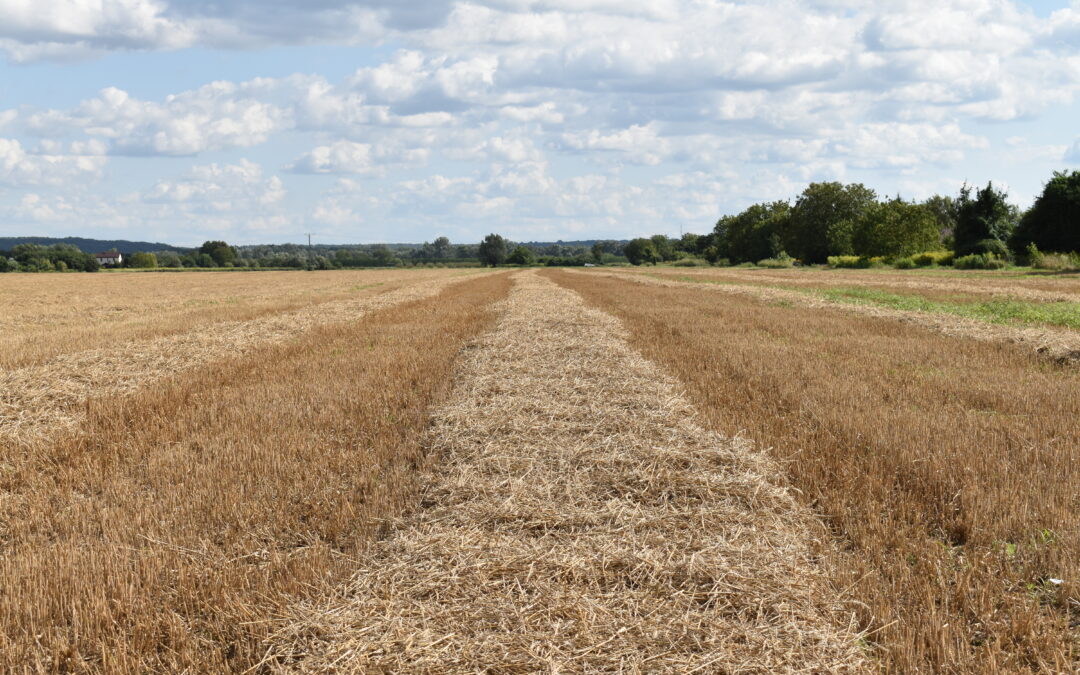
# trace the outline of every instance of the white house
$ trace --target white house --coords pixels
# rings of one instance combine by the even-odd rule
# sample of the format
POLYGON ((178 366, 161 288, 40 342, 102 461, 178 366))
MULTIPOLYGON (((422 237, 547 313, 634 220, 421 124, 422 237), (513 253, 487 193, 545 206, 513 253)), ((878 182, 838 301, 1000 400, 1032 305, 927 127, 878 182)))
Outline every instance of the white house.
POLYGON ((115 252, 94 253, 95 258, 100 265, 120 265, 123 261, 123 257, 121 253, 113 251, 115 252))

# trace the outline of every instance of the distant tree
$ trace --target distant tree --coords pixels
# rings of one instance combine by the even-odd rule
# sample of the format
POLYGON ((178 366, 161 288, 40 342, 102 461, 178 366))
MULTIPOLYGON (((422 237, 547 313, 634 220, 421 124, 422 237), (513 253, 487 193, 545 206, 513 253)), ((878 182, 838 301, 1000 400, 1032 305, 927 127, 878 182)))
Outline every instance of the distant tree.
POLYGON ((486 236, 479 246, 477 253, 478 257, 482 264, 494 266, 501 264, 506 260, 507 254, 507 244, 505 239, 500 235, 492 233, 486 236))
POLYGON ((958 216, 958 201, 950 196, 934 195, 922 203, 933 215, 938 226, 940 243, 951 248, 958 216))
POLYGON ((444 236, 440 236, 433 241, 434 258, 439 259, 447 259, 453 257, 453 248, 449 239, 444 236))
POLYGON ((836 247, 844 238, 837 234, 844 232, 860 219, 869 207, 877 202, 876 192, 860 184, 844 185, 838 182, 812 183, 803 191, 792 209, 781 239, 786 252, 806 263, 824 263, 829 255, 837 254, 836 247))
POLYGON ((995 240, 1002 242, 1009 240, 1018 219, 1018 211, 1008 203, 1006 193, 993 187, 989 182, 985 188, 977 190, 973 199, 971 187, 966 184, 961 190, 957 206, 957 221, 954 233, 954 250, 958 256, 987 252, 984 242, 995 240))
POLYGON ((136 252, 129 255, 127 259, 128 266, 132 268, 142 268, 146 269, 155 268, 159 265, 155 253, 141 252, 136 252))
POLYGON ((671 261, 677 259, 675 243, 665 235, 660 234, 650 237, 656 253, 659 257, 661 261, 671 261))
POLYGON ((156 254, 158 265, 165 268, 178 268, 182 266, 181 258, 180 255, 172 251, 161 251, 156 254))
POLYGON ((376 266, 387 267, 397 264, 399 260, 392 250, 387 246, 382 244, 371 247, 370 253, 374 260, 376 266))
POLYGON ((677 250, 693 255, 700 255, 704 250, 701 248, 702 236, 694 233, 684 233, 679 240, 676 241, 675 246, 677 250))
POLYGON ((1080 252, 1080 171, 1055 172, 1030 210, 1024 215, 1010 241, 1011 248, 1017 252, 1024 252, 1032 243, 1042 252, 1080 252))
POLYGON ((0 252, 0 273, 14 272, 18 271, 19 265, 15 260, 8 257, 5 253, 0 252))
POLYGON ((644 238, 636 238, 631 241, 625 246, 624 253, 631 264, 636 266, 646 263, 654 264, 661 261, 661 257, 656 250, 653 240, 644 238))
POLYGON ((887 202, 871 205, 855 225, 852 237, 853 253, 859 256, 897 258, 932 250, 940 243, 940 232, 938 222, 931 210, 924 205, 905 201, 898 198, 887 202))
POLYGON ((521 245, 517 245, 514 249, 506 258, 506 262, 510 264, 521 265, 532 265, 535 261, 535 257, 531 249, 521 245))
POLYGON ((709 254, 715 258, 727 258, 735 263, 746 262, 753 262, 779 254, 783 246, 778 243, 790 217, 791 207, 788 202, 778 201, 771 203, 754 204, 736 216, 724 216, 715 225, 713 233, 713 251, 709 254))
POLYGON ((604 249, 603 245, 599 241, 594 243, 592 247, 590 252, 593 260, 596 264, 603 264, 604 249))
POLYGON ((235 248, 222 241, 206 241, 199 247, 198 252, 209 256, 213 261, 216 266, 224 266, 228 263, 234 262, 238 257, 235 248))

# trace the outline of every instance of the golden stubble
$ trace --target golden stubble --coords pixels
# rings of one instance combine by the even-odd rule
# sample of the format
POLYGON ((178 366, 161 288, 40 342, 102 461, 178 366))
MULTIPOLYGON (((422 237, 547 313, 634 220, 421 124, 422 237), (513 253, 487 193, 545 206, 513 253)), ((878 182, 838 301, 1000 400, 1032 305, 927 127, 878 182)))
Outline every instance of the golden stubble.
POLYGON ((1013 344, 951 337, 907 323, 822 307, 808 307, 742 295, 713 293, 691 285, 644 285, 605 276, 558 272, 552 277, 620 318, 631 333, 631 344, 679 378, 705 425, 727 435, 742 434, 770 450, 804 500, 819 513, 838 548, 821 550, 837 589, 850 603, 886 671, 976 673, 1075 670, 1077 604, 1080 594, 1080 375, 1075 367, 1055 364, 1013 344))
POLYGON ((362 556, 352 581, 331 598, 297 605, 294 618, 270 641, 274 662, 284 670, 304 672, 515 673, 558 672, 697 673, 730 672, 852 672, 865 662, 813 557, 811 514, 788 494, 775 464, 751 444, 703 430, 672 379, 627 346, 625 332, 610 315, 585 307, 580 297, 530 272, 519 275, 497 329, 479 341, 455 376, 455 392, 433 417, 432 444, 442 458, 425 479, 424 505, 362 556))
POLYGON ((506 275, 491 275, 453 285, 431 298, 413 299, 368 314, 358 321, 313 326, 289 339, 214 359, 130 393, 89 400, 79 429, 0 449, 0 668, 29 671, 178 672, 241 671, 262 659, 260 640, 274 629, 284 607, 347 576, 364 545, 415 498, 415 467, 427 461, 422 441, 430 407, 446 394, 454 360, 465 345, 494 321, 493 304, 508 291, 506 275))

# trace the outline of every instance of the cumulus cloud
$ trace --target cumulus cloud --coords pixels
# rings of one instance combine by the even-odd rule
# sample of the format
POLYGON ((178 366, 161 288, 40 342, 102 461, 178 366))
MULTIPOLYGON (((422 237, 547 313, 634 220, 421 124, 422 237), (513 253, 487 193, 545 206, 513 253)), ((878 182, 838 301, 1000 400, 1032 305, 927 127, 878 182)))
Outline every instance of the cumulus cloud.
POLYGON ((404 166, 422 166, 427 162, 429 151, 423 148, 404 148, 399 146, 393 147, 383 144, 377 146, 343 140, 329 145, 319 146, 297 159, 287 168, 298 173, 329 174, 349 174, 370 175, 381 174, 390 168, 404 166))
POLYGON ((121 154, 193 155, 203 151, 232 147, 248 147, 265 141, 272 134, 290 127, 292 122, 288 112, 249 93, 248 89, 258 83, 241 86, 228 82, 215 82, 196 90, 170 96, 161 103, 138 100, 119 88, 107 88, 94 98, 84 101, 70 111, 52 110, 29 115, 24 124, 31 133, 48 136, 80 131, 91 137, 110 140, 114 153, 121 154))
MULTIPOLYGON (((97 155, 81 153, 62 154, 50 152, 38 153, 28 152, 17 139, 0 138, 0 184, 24 186, 62 185, 71 180, 100 179, 106 162, 105 158, 97 155)), ((61 150, 58 146, 52 150, 61 150)))
POLYGON ((283 183, 276 175, 264 180, 262 166, 247 160, 242 160, 236 164, 213 164, 196 166, 180 177, 158 181, 151 189, 142 196, 143 200, 150 203, 164 203, 191 206, 199 210, 230 211, 244 210, 277 204, 285 195, 283 183))
MULTIPOLYGON (((522 227, 605 227, 632 222, 709 222, 719 209, 794 194, 808 181, 876 175, 895 185, 929 185, 981 153, 1006 162, 1080 162, 1080 148, 1071 137, 1003 145, 988 127, 1037 118, 1049 109, 1073 105, 1080 88, 1080 4, 1040 17, 1013 0, 897 0, 893 2, 632 0, 324 0, 301 5, 283 0, 51 0, 46 4, 0 0, 0 48, 11 60, 76 59, 108 51, 174 49, 195 46, 243 49, 302 44, 396 45, 400 48, 334 82, 318 74, 212 83, 151 101, 128 94, 122 82, 68 108, 0 110, 0 181, 7 185, 44 186, 98 180, 109 157, 201 157, 188 172, 141 186, 135 201, 167 218, 169 208, 202 213, 211 222, 238 222, 239 207, 254 209, 245 226, 264 233, 287 226, 287 215, 344 226, 363 214, 367 222, 422 222, 496 223, 521 216, 522 227), (286 177, 301 184, 340 181, 286 215, 283 182, 238 155, 258 145, 264 166, 316 178, 286 177)), ((58 215, 66 208, 34 187, 42 203, 58 215)))

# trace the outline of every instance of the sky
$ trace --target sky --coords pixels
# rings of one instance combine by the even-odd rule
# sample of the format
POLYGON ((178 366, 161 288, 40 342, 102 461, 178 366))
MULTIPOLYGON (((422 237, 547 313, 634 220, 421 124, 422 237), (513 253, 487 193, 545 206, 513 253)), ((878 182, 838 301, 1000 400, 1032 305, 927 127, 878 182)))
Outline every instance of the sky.
POLYGON ((611 238, 710 231, 718 217, 764 200, 792 199, 811 181, 863 182, 883 196, 922 199, 935 193, 955 195, 964 183, 1002 185, 1019 206, 1028 206, 1054 171, 1080 169, 1080 0, 820 0, 814 1, 618 0, 0 0, 0 236, 78 236, 195 245, 211 238, 239 244, 301 242, 312 232, 317 243, 423 242, 442 236, 463 244, 495 231, 517 241, 611 238))

